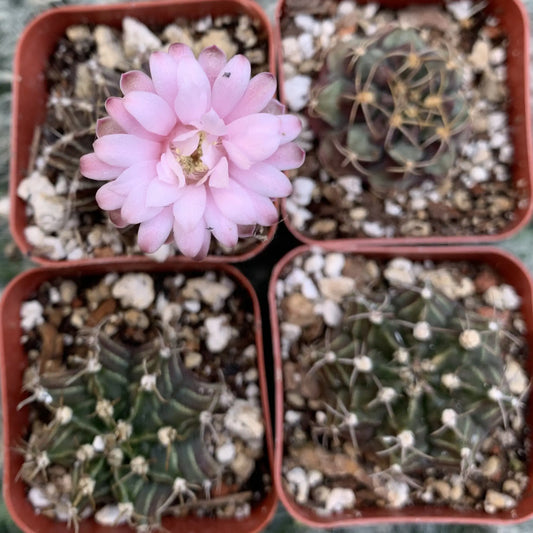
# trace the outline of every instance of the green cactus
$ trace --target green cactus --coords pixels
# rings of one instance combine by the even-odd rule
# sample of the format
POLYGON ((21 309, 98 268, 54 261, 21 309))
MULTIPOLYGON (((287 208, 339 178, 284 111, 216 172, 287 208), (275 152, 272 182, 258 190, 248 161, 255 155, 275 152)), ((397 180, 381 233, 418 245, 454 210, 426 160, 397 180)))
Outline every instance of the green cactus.
POLYGON ((381 456, 385 468, 395 468, 407 475, 436 466, 467 476, 475 454, 485 438, 499 425, 508 427, 510 413, 523 409, 523 401, 510 392, 505 373, 505 362, 501 350, 499 324, 464 308, 430 287, 394 289, 390 299, 380 304, 362 298, 350 304, 341 330, 331 342, 321 347, 316 353, 320 355, 309 371, 324 382, 328 399, 314 429, 315 436, 325 435, 321 429, 336 424, 338 434, 351 441, 357 453, 381 456))
POLYGON ((338 44, 328 53, 321 74, 313 85, 309 111, 310 115, 319 119, 312 122, 321 140, 318 150, 319 160, 333 177, 356 173, 366 179, 372 188, 378 191, 392 187, 404 189, 426 178, 441 179, 446 178, 455 160, 460 133, 466 129, 469 117, 466 100, 461 92, 461 71, 451 59, 445 46, 437 49, 426 44, 417 30, 393 28, 367 39, 355 38, 338 44))
POLYGON ((81 359, 77 368, 35 376, 29 387, 33 394, 24 403, 35 399, 51 413, 51 421, 29 440, 21 475, 32 486, 42 486, 59 469, 70 474, 69 487, 55 497, 56 503, 66 509, 69 521, 75 524, 88 508, 96 509, 110 503, 118 504, 119 518, 140 529, 147 530, 158 526, 162 515, 171 504, 197 498, 191 488, 204 488, 220 474, 220 468, 204 444, 204 432, 211 427, 211 415, 221 391, 219 384, 203 383, 185 368, 179 355, 164 345, 160 335, 148 343, 138 346, 129 346, 107 334, 101 326, 88 336, 88 356, 81 359))

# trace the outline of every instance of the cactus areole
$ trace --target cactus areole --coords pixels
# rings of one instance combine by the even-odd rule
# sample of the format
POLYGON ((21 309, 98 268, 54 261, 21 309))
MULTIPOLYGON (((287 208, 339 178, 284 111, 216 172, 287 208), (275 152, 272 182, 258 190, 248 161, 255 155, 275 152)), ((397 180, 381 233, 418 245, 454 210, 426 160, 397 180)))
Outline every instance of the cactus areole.
POLYGON ((454 162, 459 139, 468 126, 469 116, 465 99, 461 91, 462 82, 460 65, 456 64, 443 43, 438 49, 427 44, 417 30, 392 27, 368 39, 354 38, 337 44, 328 53, 321 74, 313 86, 309 110, 313 125, 320 140, 318 152, 321 163, 333 177, 356 174, 366 179, 370 186, 377 191, 393 188, 404 189, 427 178, 442 180, 448 176, 454 162))

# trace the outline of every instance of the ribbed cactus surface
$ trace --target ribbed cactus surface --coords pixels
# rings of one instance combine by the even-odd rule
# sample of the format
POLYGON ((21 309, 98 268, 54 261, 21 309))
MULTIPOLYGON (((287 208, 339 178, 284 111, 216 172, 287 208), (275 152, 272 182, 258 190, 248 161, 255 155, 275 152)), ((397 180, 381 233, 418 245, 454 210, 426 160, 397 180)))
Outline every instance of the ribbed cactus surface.
POLYGON ((505 374, 505 362, 500 350, 500 332, 497 323, 468 310, 432 288, 396 289, 388 301, 378 303, 361 298, 352 303, 348 310, 342 329, 336 337, 318 349, 319 356, 309 372, 320 373, 328 388, 327 415, 361 453, 374 453, 389 458, 390 465, 399 465, 403 473, 423 471, 431 466, 449 468, 466 475, 480 444, 498 426, 508 426, 508 413, 523 407, 520 399, 511 393, 505 374))
POLYGON ((50 412, 50 422, 28 444, 21 476, 31 485, 41 483, 58 465, 71 474, 63 492, 56 495, 56 505, 65 507, 69 522, 76 523, 87 509, 95 509, 111 502, 118 505, 117 521, 125 521, 141 529, 149 529, 160 524, 160 517, 171 504, 195 497, 190 487, 200 488, 217 477, 220 468, 206 448, 203 437, 219 395, 219 385, 201 381, 185 368, 179 355, 165 346, 159 335, 143 345, 130 346, 96 328, 87 338, 88 356, 79 362, 79 367, 56 373, 43 373, 32 382, 31 388, 35 399, 50 412))
POLYGON ((461 69, 451 58, 444 43, 437 48, 427 44, 418 30, 392 27, 369 38, 354 38, 339 43, 328 52, 322 72, 313 86, 309 113, 316 118, 315 127, 320 138, 319 155, 321 162, 332 176, 337 177, 355 173, 366 178, 372 187, 377 190, 393 187, 404 189, 427 178, 442 179, 447 176, 455 160, 460 133, 466 129, 469 117, 465 99, 461 92, 461 69))

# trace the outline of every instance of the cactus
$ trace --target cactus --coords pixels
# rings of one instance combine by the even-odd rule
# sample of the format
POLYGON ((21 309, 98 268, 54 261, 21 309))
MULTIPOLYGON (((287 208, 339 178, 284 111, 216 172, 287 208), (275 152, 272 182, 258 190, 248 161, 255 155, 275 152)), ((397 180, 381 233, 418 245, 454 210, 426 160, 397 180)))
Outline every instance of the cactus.
POLYGON ((505 373, 505 362, 500 348, 502 331, 499 324, 473 312, 430 287, 394 289, 389 299, 379 304, 360 297, 349 304, 343 326, 334 339, 320 347, 314 354, 320 354, 307 374, 316 374, 326 386, 328 398, 312 431, 315 437, 328 436, 333 432, 324 430, 336 425, 335 436, 352 442, 355 452, 380 457, 384 470, 392 469, 407 476, 433 467, 455 472, 466 478, 475 456, 484 439, 498 426, 509 427, 512 412, 517 413, 523 408, 523 400, 510 392, 505 373))
POLYGON ((320 119, 312 121, 320 139, 318 155, 322 164, 333 177, 356 173, 366 178, 372 188, 378 191, 392 187, 404 189, 426 178, 441 179, 446 178, 454 162, 461 133, 467 128, 469 118, 466 101, 461 91, 461 71, 451 59, 445 46, 437 49, 426 44, 417 30, 393 27, 368 39, 354 38, 333 47, 327 55, 323 69, 313 86, 309 110, 311 116, 320 119))
POLYGON ((220 385, 202 382, 184 367, 179 355, 165 346, 159 334, 146 344, 132 346, 107 333, 104 323, 87 337, 87 357, 81 358, 77 367, 55 372, 46 372, 27 381, 32 394, 23 404, 35 400, 50 413, 50 421, 38 432, 34 432, 27 446, 21 475, 30 486, 41 487, 60 473, 68 475, 68 482, 56 483, 56 493, 53 498, 58 516, 61 506, 69 522, 76 526, 79 518, 105 505, 115 505, 118 522, 126 521, 140 530, 150 530, 159 526, 161 517, 172 504, 196 500, 193 488, 206 488, 220 473, 220 468, 209 452, 204 441, 205 430, 213 429, 211 417, 221 391, 220 385))

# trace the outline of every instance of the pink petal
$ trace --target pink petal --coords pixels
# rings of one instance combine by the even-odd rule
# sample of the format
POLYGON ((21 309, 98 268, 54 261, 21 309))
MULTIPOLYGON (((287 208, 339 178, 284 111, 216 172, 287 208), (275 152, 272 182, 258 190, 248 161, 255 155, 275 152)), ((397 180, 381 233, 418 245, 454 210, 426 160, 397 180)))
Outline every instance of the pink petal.
POLYGON ((207 230, 205 222, 202 218, 196 226, 191 231, 185 231, 181 226, 178 221, 175 220, 173 228, 176 245, 183 254, 189 257, 199 259, 204 257, 207 252, 206 247, 206 241, 208 249, 211 233, 207 230))
POLYGON ((124 201, 121 210, 121 217, 130 224, 136 224, 143 222, 152 218, 161 212, 162 208, 160 207, 150 207, 146 205, 146 189, 148 184, 143 184, 144 188, 140 186, 133 191, 130 192, 124 201))
POLYGON ((223 145, 233 162, 242 168, 249 168, 253 163, 261 161, 272 155, 278 149, 280 142, 280 124, 279 117, 261 113, 249 115, 238 119, 228 125, 228 133, 223 141, 223 145))
POLYGON ((105 106, 108 113, 117 124, 124 132, 130 134, 146 139, 157 142, 160 141, 160 137, 151 132, 147 131, 129 111, 125 108, 125 99, 116 97, 111 97, 106 100, 105 106))
POLYGON ((171 106, 173 106, 178 91, 177 68, 177 63, 169 54, 162 52, 155 52, 151 54, 149 62, 151 75, 156 93, 160 96, 171 106))
POLYGON ((174 105, 175 112, 182 123, 189 124, 196 120, 200 119, 202 115, 208 111, 211 105, 211 87, 206 74, 196 59, 189 57, 184 57, 178 62, 177 69, 178 93, 174 105))
POLYGON ((108 116, 98 119, 96 125, 96 136, 101 137, 112 134, 121 133, 126 133, 124 129, 111 117, 108 116))
POLYGON ((80 173, 87 178, 95 180, 108 180, 117 177, 124 169, 124 167, 113 166, 106 163, 99 159, 99 157, 94 153, 90 153, 82 156, 80 159, 80 173))
POLYGON ((110 165, 117 166, 125 168, 139 162, 150 160, 159 159, 161 148, 160 142, 158 143, 127 134, 113 134, 102 137, 96 140, 93 145, 96 155, 104 162, 110 165))
POLYGON ((214 45, 204 49, 198 57, 198 61, 206 74, 211 85, 213 85, 213 83, 226 63, 226 55, 221 49, 214 45))
POLYGON ((136 190, 140 189, 145 190, 151 181, 155 181, 156 175, 156 167, 157 161, 151 160, 139 162, 124 170, 117 179, 112 182, 113 190, 119 194, 126 196, 135 189, 136 190))
POLYGON ((292 186, 290 180, 281 171, 270 165, 262 163, 257 163, 247 170, 243 170, 235 167, 231 169, 231 178, 237 180, 241 185, 254 192, 268 198, 280 198, 288 196, 292 191, 292 186))
POLYGON ((138 232, 138 244, 142 251, 146 253, 152 253, 158 250, 165 242, 169 236, 172 229, 174 220, 171 207, 167 207, 154 217, 141 223, 138 232))
POLYGON ((208 195, 205 213, 205 221, 215 238, 225 246, 230 247, 230 248, 235 246, 239 238, 237 225, 233 222, 229 220, 222 214, 211 196, 208 195))
POLYGON ((271 100, 275 93, 276 89, 276 81, 274 76, 270 73, 262 72, 253 77, 250 81, 241 99, 230 113, 224 118, 227 123, 246 115, 260 113, 271 100))
POLYGON ((223 156, 212 170, 209 179, 209 186, 216 188, 222 188, 227 186, 229 182, 228 165, 228 160, 223 156))
POLYGON ((250 191, 250 199, 255 215, 255 221, 262 226, 270 226, 278 222, 279 218, 278 210, 270 199, 266 197, 250 191))
POLYGON ((127 94, 133 91, 137 91, 154 92, 155 90, 152 79, 142 71, 134 70, 135 71, 130 71, 123 74, 120 79, 120 87, 123 94, 127 94))
POLYGON ((213 84, 212 95, 212 106, 219 116, 223 118, 232 111, 235 106, 243 96, 250 80, 251 67, 248 59, 244 56, 239 54, 231 58, 222 70, 221 70, 213 84))
POLYGON ((225 123, 218 115, 214 109, 210 109, 208 112, 203 115, 200 120, 194 122, 194 126, 198 129, 206 132, 207 134, 217 136, 222 136, 226 134, 227 130, 225 123))
POLYGON ((136 91, 128 94, 124 98, 124 107, 147 131, 164 136, 169 133, 176 123, 176 118, 171 107, 166 102, 163 98, 156 94, 147 92, 136 91))
POLYGON ((221 157, 225 157, 225 152, 216 145, 217 139, 209 135, 205 140, 202 146, 202 160, 205 165, 209 168, 214 168, 220 159, 221 157))
POLYGON ((239 225, 238 228, 238 232, 239 238, 245 238, 252 237, 255 233, 255 232, 257 225, 253 224, 255 225, 239 225))
POLYGON ((96 193, 95 198, 97 202, 99 207, 103 210, 107 211, 111 211, 116 210, 121 208, 125 200, 125 196, 116 192, 113 187, 114 182, 109 182, 100 187, 96 193))
POLYGON ((240 225, 256 224, 256 215, 249 197, 251 193, 234 180, 230 179, 227 187, 218 189, 211 187, 210 192, 216 205, 223 215, 231 221, 240 225))
POLYGON ((158 169, 158 176, 161 180, 173 185, 177 183, 181 186, 185 186, 186 179, 181 165, 177 162, 175 154, 168 147, 166 151, 161 157, 158 169))
POLYGON ((279 116, 280 124, 281 140, 280 144, 282 145, 294 140, 299 134, 302 128, 302 125, 300 120, 297 116, 293 115, 283 115, 279 116))
POLYGON ((286 106, 281 103, 277 99, 273 98, 274 99, 270 100, 262 111, 263 113, 267 113, 275 115, 282 115, 284 114, 286 110, 286 106))
POLYGON ((168 54, 176 61, 180 60, 184 57, 194 58, 194 54, 189 46, 188 46, 183 43, 174 43, 169 47, 168 54))
POLYGON ((176 139, 172 142, 172 146, 176 153, 180 155, 187 156, 191 155, 198 147, 199 142, 200 138, 198 130, 192 130, 188 136, 183 135, 176 139))
POLYGON ((189 185, 181 189, 181 193, 178 199, 174 202, 173 207, 174 217, 184 231, 192 231, 193 229, 203 217, 206 203, 206 191, 204 186, 189 185))
POLYGON ((182 189, 176 184, 170 184, 159 179, 154 179, 148 186, 146 196, 146 205, 152 207, 172 205, 181 194, 182 189))
POLYGON ((299 168, 303 163, 305 159, 305 151, 292 141, 291 143, 281 145, 275 153, 267 159, 264 162, 274 166, 280 170, 286 170, 299 168))
POLYGON ((205 259, 209 251, 210 244, 211 240, 211 232, 207 230, 206 231, 204 236, 204 240, 201 248, 194 258, 195 260, 199 261, 205 259))
POLYGON ((124 221, 120 214, 120 209, 116 209, 116 210, 111 211, 108 213, 110 221, 117 227, 119 228, 123 228, 129 225, 126 221, 124 221))

